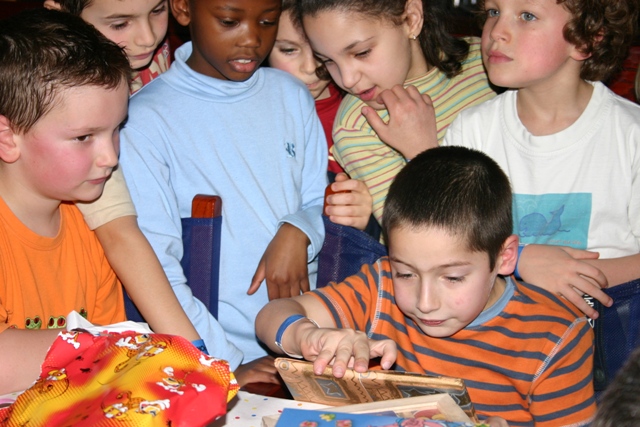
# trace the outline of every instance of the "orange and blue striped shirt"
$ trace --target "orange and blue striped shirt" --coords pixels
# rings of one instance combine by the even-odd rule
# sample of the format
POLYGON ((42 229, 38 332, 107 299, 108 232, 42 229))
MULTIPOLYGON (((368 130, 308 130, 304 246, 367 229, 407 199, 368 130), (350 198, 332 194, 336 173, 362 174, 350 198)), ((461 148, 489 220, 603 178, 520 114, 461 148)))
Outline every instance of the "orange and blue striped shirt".
MULTIPOLYGON (((375 132, 361 112, 365 103, 355 96, 346 94, 337 113, 333 131, 334 146, 331 151, 338 162, 351 177, 365 182, 373 198, 373 214, 377 220, 381 221, 384 202, 391 182, 407 162, 401 154, 380 140, 375 132)), ((430 96, 435 110, 438 141, 442 141, 447 128, 463 109, 483 102, 494 97, 496 93, 491 89, 482 61, 479 38, 466 38, 470 45, 469 53, 462 63, 461 73, 449 79, 444 73, 435 67, 424 75, 404 82, 404 87, 415 86, 419 92, 430 96)), ((387 110, 381 110, 377 112, 386 123, 389 115, 387 110)))
POLYGON ((395 370, 463 378, 476 411, 481 416, 499 416, 507 420, 511 427, 526 426, 552 427, 589 425, 596 410, 592 381, 593 353, 593 333, 586 318, 571 306, 543 289, 507 278, 507 286, 501 298, 464 329, 447 338, 436 338, 425 335, 413 321, 405 316, 395 303, 391 269, 388 259, 383 257, 374 264, 363 266, 360 272, 339 284, 333 283, 312 293, 326 305, 339 328, 352 328, 366 332, 371 339, 390 339, 396 342, 398 349, 395 370))

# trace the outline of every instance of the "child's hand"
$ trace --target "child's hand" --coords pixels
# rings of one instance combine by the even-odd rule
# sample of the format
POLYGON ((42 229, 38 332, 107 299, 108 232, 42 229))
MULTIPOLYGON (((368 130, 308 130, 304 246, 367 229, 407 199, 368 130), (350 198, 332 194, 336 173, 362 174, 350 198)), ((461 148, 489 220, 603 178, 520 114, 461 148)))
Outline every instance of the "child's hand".
POLYGON ((303 232, 293 225, 285 223, 279 229, 262 256, 247 293, 251 295, 257 291, 262 281, 266 279, 269 300, 292 297, 309 290, 309 285, 307 265, 307 247, 310 243, 308 237, 303 232))
POLYGON ((600 289, 608 286, 607 280, 603 272, 585 261, 599 258, 598 253, 566 247, 546 245, 539 245, 533 244, 525 247, 522 251, 518 265, 518 270, 523 280, 565 298, 576 306, 580 310, 592 319, 596 319, 598 315, 597 311, 586 303, 581 295, 588 294, 607 306, 612 305, 612 299, 600 289))
POLYGON ((406 88, 396 84, 392 89, 381 92, 376 101, 385 105, 389 113, 388 123, 384 123, 373 108, 366 106, 362 108, 362 113, 381 140, 399 152, 407 159, 411 159, 421 152, 438 146, 436 121, 434 108, 429 95, 421 94, 413 85, 406 88))
POLYGON ((295 341, 300 343, 300 348, 305 359, 309 360, 314 362, 314 372, 318 375, 322 373, 327 365, 332 364, 332 373, 336 378, 340 378, 344 375, 346 368, 352 368, 357 372, 367 372, 370 358, 382 357, 380 366, 384 369, 389 369, 395 361, 397 356, 397 346, 392 340, 370 340, 364 332, 347 329, 340 329, 307 327, 299 329, 303 332, 295 341))
POLYGON ((242 387, 250 383, 266 383, 279 384, 279 374, 278 374, 274 364, 274 358, 271 356, 265 356, 245 364, 241 365, 234 371, 234 375, 240 387, 242 387))
POLYGON ((341 173, 336 176, 336 181, 331 184, 331 189, 334 193, 327 196, 325 202, 325 213, 332 222, 339 224, 364 230, 367 225, 373 209, 373 200, 365 183, 359 180, 350 179, 346 173, 341 173))

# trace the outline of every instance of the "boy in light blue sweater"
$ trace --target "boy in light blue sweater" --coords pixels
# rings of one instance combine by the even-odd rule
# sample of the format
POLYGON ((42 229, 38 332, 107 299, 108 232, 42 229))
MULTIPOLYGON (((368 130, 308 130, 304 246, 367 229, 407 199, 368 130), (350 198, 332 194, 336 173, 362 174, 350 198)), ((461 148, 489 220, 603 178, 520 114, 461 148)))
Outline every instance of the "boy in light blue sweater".
POLYGON ((143 231, 154 248, 182 305, 212 354, 227 359, 236 372, 240 385, 250 381, 277 382, 273 364, 255 338, 254 321, 257 313, 269 299, 296 294, 314 284, 315 258, 322 245, 324 234, 321 215, 326 178, 327 148, 312 98, 305 86, 284 72, 258 67, 273 47, 280 10, 280 0, 174 0, 171 5, 173 14, 182 25, 189 25, 193 42, 178 49, 173 66, 131 99, 128 122, 122 132, 121 160, 143 231), (191 293, 180 265, 183 252, 180 217, 189 217, 192 197, 197 193, 216 194, 223 198, 223 219, 218 322, 191 293))

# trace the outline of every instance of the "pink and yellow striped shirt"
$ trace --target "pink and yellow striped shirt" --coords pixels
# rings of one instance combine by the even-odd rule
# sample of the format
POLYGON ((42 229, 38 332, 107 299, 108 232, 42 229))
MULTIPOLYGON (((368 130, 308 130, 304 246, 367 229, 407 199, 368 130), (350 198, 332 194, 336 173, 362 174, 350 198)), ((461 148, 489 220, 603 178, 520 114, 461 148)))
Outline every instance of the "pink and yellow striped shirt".
MULTIPOLYGON (((373 198, 373 213, 377 220, 381 221, 384 202, 391 182, 407 162, 401 154, 380 140, 361 112, 364 102, 352 95, 346 95, 337 114, 333 132, 334 146, 332 150, 334 157, 351 177, 365 182, 373 198)), ((482 62, 479 38, 469 38, 470 49, 467 57, 462 64, 462 71, 456 76, 450 79, 438 69, 434 68, 425 75, 405 82, 405 87, 412 85, 421 93, 430 95, 435 109, 438 140, 442 141, 446 130, 459 112, 470 106, 476 105, 494 97, 495 93, 490 87, 482 62)), ((388 110, 379 110, 379 115, 386 122, 388 118, 388 110)))

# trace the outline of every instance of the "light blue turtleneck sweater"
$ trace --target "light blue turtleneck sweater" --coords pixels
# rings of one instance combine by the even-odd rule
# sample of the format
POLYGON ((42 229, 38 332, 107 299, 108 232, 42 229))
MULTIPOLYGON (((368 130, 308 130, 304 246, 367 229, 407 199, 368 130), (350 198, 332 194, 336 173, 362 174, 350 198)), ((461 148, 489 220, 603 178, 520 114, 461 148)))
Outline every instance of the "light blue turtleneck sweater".
POLYGON ((131 98, 128 121, 121 133, 121 163, 137 211, 140 226, 156 252, 183 307, 213 356, 228 360, 232 368, 267 354, 255 339, 254 322, 257 313, 268 301, 265 282, 252 297, 246 293, 262 255, 281 224, 287 221, 300 229, 309 237, 308 257, 311 284, 315 284, 315 258, 322 245, 324 234, 321 215, 327 168, 327 147, 313 100, 305 86, 284 72, 262 67, 246 82, 224 81, 196 73, 185 63, 193 47, 188 43, 176 51, 176 59, 171 68, 131 98), (180 264, 183 252, 180 218, 190 216, 192 197, 199 193, 220 195, 223 200, 222 250, 220 271, 219 322, 210 315, 202 303, 193 297, 186 283, 180 264))

